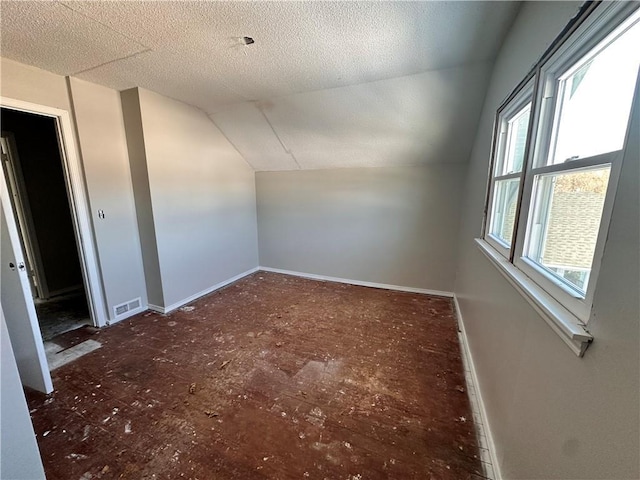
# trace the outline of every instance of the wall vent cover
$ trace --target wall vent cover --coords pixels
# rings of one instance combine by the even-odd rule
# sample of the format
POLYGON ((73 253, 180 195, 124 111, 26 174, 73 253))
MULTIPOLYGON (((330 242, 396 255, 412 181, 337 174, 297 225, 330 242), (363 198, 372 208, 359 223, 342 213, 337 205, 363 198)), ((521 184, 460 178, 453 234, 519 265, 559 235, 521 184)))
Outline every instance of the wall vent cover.
POLYGON ((141 306, 141 298, 137 298, 132 300, 131 300, 122 304, 114 306, 114 313, 116 317, 118 317, 130 311, 137 309, 141 306))

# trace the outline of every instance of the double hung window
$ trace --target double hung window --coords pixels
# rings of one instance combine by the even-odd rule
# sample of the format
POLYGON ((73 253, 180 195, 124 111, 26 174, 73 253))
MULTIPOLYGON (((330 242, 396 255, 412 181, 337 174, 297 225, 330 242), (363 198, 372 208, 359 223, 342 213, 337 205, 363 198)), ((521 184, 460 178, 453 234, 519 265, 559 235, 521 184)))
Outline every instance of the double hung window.
POLYGON ((629 124, 640 65, 640 13, 637 4, 612 2, 600 4, 547 58, 543 58, 520 88, 499 108, 496 120, 483 241, 478 241, 481 247, 537 306, 545 318, 578 354, 582 354, 590 339, 588 324, 596 281, 628 135, 629 124))

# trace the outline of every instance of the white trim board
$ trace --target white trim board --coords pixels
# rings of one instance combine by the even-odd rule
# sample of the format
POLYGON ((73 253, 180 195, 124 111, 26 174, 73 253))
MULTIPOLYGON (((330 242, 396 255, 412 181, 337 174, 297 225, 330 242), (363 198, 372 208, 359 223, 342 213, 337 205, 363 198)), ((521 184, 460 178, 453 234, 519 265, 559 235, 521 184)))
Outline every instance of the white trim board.
POLYGON ((496 452, 494 440, 488 419, 486 408, 483 399, 472 354, 470 350, 466 333, 463 318, 457 297, 454 293, 453 298, 455 306, 460 335, 463 358, 470 373, 467 377, 467 382, 471 381, 471 385, 467 385, 470 396, 471 404, 473 413, 479 416, 482 424, 482 430, 486 439, 486 444, 480 446, 485 448, 489 451, 490 461, 490 465, 493 475, 489 477, 493 480, 502 480, 502 476, 499 463, 496 452), (476 401, 471 398, 471 391, 475 392, 476 401))
POLYGON ((158 306, 152 304, 148 304, 148 308, 159 313, 166 314, 171 312, 197 299, 224 287, 260 270, 260 267, 256 267, 232 277, 202 291, 175 303, 167 307, 158 306))
POLYGON ((435 290, 417 288, 371 282, 334 277, 293 271, 268 267, 259 266, 258 270, 262 271, 289 275, 311 279, 325 281, 341 283, 390 290, 424 294, 454 298, 454 293, 450 292, 435 290))

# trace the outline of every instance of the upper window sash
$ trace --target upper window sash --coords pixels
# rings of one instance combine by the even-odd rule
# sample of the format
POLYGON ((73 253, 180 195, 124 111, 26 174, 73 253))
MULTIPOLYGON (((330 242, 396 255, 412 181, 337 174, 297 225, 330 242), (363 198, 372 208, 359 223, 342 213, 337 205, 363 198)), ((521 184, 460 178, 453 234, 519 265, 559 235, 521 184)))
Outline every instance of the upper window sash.
POLYGON ((557 145, 558 124, 563 109, 559 98, 563 79, 575 73, 619 37, 629 28, 640 19, 640 5, 633 2, 611 2, 600 6, 602 13, 590 17, 541 67, 538 74, 538 86, 537 101, 539 105, 539 130, 534 140, 535 155, 530 163, 532 170, 555 162, 551 158, 557 145))

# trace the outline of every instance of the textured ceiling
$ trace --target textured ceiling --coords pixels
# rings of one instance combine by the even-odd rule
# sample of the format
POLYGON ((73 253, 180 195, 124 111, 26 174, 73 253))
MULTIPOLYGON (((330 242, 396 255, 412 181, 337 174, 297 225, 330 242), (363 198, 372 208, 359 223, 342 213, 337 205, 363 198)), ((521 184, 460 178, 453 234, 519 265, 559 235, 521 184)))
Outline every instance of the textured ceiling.
POLYGON ((486 82, 456 79, 456 88, 473 88, 477 94, 461 91, 457 94, 435 80, 437 71, 454 71, 461 66, 485 65, 493 59, 517 11, 516 2, 451 1, 447 2, 339 2, 43 1, 1 1, 1 56, 63 75, 71 75, 119 90, 139 86, 199 107, 210 115, 250 163, 260 170, 291 168, 320 168, 343 165, 415 163, 416 156, 432 158, 441 151, 428 151, 427 145, 441 145, 416 125, 407 125, 407 121, 432 122, 427 131, 438 131, 435 118, 464 118, 464 110, 456 96, 476 105, 484 93, 486 82), (384 142, 385 151, 394 147, 409 155, 392 161, 378 150, 384 142), (241 36, 252 36, 256 43, 248 46, 241 44, 241 36), (374 154, 369 161, 357 156, 374 154), (397 105, 409 111, 405 116, 397 105), (386 139, 369 137, 382 134, 386 139), (303 126, 317 131, 302 131, 303 126))
POLYGON ((64 75, 72 75, 120 90, 140 86, 195 105, 211 114, 222 105, 379 80, 486 60, 493 58, 517 8, 512 2, 208 2, 125 1, 13 2, 2 1, 1 43, 3 56, 64 75), (245 35, 254 37, 256 43, 245 47, 239 40, 245 35))

